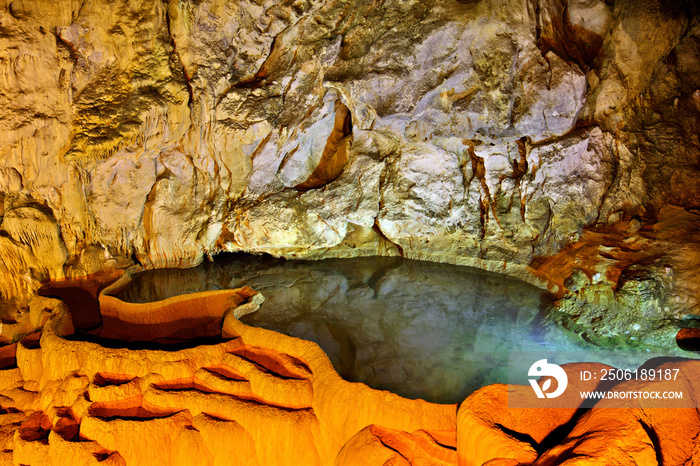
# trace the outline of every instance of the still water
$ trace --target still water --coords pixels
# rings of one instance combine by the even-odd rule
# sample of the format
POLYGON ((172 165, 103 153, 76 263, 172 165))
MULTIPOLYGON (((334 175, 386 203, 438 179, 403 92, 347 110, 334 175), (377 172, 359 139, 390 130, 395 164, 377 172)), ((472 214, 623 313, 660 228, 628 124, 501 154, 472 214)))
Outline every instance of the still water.
POLYGON ((363 382, 376 389, 385 389, 409 398, 419 398, 442 403, 460 402, 476 389, 492 383, 508 383, 508 351, 579 350, 589 345, 556 326, 544 322, 543 313, 553 297, 548 293, 512 278, 471 268, 394 258, 379 257, 314 261, 288 261, 256 256, 232 255, 227 258, 192 269, 165 269, 141 273, 118 297, 130 302, 150 302, 185 293, 248 286, 262 293, 266 299, 260 310, 241 319, 248 325, 262 327, 319 344, 342 377, 349 381, 363 382))

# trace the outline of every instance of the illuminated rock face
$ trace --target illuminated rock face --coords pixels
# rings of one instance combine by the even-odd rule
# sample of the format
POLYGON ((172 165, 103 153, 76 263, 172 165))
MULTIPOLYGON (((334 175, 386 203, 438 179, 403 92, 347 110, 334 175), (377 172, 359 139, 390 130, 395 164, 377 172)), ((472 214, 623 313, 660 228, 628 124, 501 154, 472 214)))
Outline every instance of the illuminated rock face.
MULTIPOLYGON (((3 464, 33 464, 197 465, 241 464, 248 465, 483 465, 554 464, 687 465, 700 453, 700 417, 693 405, 700 379, 700 364, 692 360, 657 362, 648 368, 679 370, 678 379, 662 388, 683 391, 685 408, 658 409, 647 402, 608 400, 598 402, 592 410, 579 410, 575 401, 579 390, 602 388, 620 392, 643 389, 648 382, 633 381, 608 384, 598 381, 576 379, 581 370, 595 372, 610 367, 592 363, 564 365, 572 388, 563 396, 573 403, 569 408, 533 409, 508 409, 508 400, 535 399, 531 386, 492 385, 482 388, 459 405, 440 405, 402 397, 343 380, 333 369, 326 355, 313 343, 242 324, 235 316, 238 307, 225 314, 221 331, 225 341, 172 350, 109 348, 71 336, 72 327, 63 306, 52 311, 43 333, 26 337, 16 346, 16 367, 0 369, 0 437, 3 464)), ((179 305, 158 314, 167 320, 179 305)))
MULTIPOLYGON (((599 401, 590 409, 578 411, 573 403, 568 408, 536 409, 530 408, 508 409, 509 403, 518 398, 525 399, 534 395, 530 387, 497 385, 488 386, 470 396, 460 405, 457 424, 457 449, 460 466, 485 465, 508 465, 531 464, 537 466, 605 464, 633 465, 694 464, 700 455, 700 444, 695 437, 700 430, 700 417, 694 405, 695 401, 687 395, 697 390, 700 374, 700 365, 697 360, 651 361, 641 367, 658 371, 678 371, 679 376, 675 380, 655 383, 653 390, 672 390, 683 393, 683 399, 672 408, 662 408, 663 402, 654 400, 608 399, 599 401)), ((650 389, 652 382, 633 380, 619 382, 581 381, 578 375, 582 369, 594 372, 611 367, 595 363, 580 363, 562 366, 568 374, 569 386, 563 397, 579 397, 579 391, 601 390, 619 393, 650 389)))
POLYGON ((155 302, 140 304, 125 302, 111 295, 124 287, 131 279, 129 274, 125 274, 122 278, 101 292, 98 300, 101 319, 101 325, 89 333, 102 338, 124 342, 144 341, 151 342, 164 342, 187 341, 202 337, 210 337, 219 335, 225 313, 230 309, 234 309, 234 315, 238 317, 257 310, 264 298, 258 293, 247 287, 197 293, 173 297, 155 302))
POLYGON ((384 254, 471 265, 517 275, 544 285, 552 277, 546 270, 535 278, 527 269, 534 257, 555 254, 579 239, 585 228, 631 219, 649 226, 663 204, 699 207, 696 91, 699 87, 697 12, 693 3, 588 1, 392 1, 376 4, 358 0, 295 3, 207 0, 195 3, 90 0, 79 5, 69 2, 1 2, 0 27, 2 50, 0 166, 0 293, 6 303, 3 319, 12 320, 42 282, 140 263, 148 268, 189 267, 220 251, 268 252, 293 258, 384 254))

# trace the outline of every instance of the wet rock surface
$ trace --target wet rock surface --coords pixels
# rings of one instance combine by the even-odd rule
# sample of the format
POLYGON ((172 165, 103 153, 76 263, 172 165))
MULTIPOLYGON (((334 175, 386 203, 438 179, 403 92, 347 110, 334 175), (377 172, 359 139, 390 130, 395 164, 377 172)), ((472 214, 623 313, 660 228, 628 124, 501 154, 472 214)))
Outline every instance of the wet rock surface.
POLYGON ((659 213, 659 221, 652 225, 641 227, 639 220, 622 221, 612 227, 589 229, 583 232, 580 241, 565 248, 556 255, 533 262, 532 267, 538 271, 549 270, 552 276, 560 276, 557 287, 568 290, 555 305, 550 318, 592 342, 602 346, 623 349, 644 348, 648 345, 670 348, 674 330, 683 327, 698 327, 696 316, 700 297, 696 277, 700 262, 700 251, 698 239, 698 214, 668 206, 659 213))

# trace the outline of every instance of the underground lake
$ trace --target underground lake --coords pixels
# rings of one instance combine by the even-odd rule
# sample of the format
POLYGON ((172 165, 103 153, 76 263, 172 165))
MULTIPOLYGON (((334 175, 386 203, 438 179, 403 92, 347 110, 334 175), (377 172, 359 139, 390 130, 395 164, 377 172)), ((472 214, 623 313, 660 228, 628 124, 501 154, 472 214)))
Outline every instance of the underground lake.
POLYGON ((364 383, 373 388, 387 390, 405 397, 440 403, 457 403, 479 388, 494 383, 508 383, 508 353, 516 351, 594 351, 595 347, 547 320, 545 315, 554 298, 550 293, 510 277, 467 267, 411 260, 398 257, 373 257, 311 261, 291 261, 264 256, 234 254, 190 269, 161 269, 141 272, 115 296, 126 302, 139 303, 155 302, 183 294, 248 286, 264 295, 265 300, 258 311, 241 317, 241 322, 317 343, 327 355, 335 368, 345 380, 364 383))

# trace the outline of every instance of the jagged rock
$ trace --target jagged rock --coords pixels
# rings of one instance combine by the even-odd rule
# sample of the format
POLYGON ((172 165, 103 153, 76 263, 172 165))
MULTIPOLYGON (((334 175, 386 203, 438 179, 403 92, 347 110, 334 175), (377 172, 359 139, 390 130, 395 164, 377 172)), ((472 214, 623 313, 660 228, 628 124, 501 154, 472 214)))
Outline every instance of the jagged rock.
POLYGON ((158 5, 92 0, 80 7, 59 2, 45 8, 31 2, 6 4, 0 9, 4 60, 9 64, 1 90, 4 106, 0 187, 4 206, 1 227, 15 242, 3 238, 1 293, 9 308, 22 308, 42 282, 67 275, 75 277, 121 266, 134 259, 149 268, 188 267, 221 250, 267 252, 288 257, 404 253, 410 256, 495 269, 522 276, 533 255, 553 254, 580 236, 582 228, 599 222, 613 224, 628 214, 647 218, 670 198, 685 206, 697 206, 696 135, 691 129, 697 110, 692 95, 698 88, 693 58, 698 30, 696 8, 652 0, 637 9, 624 2, 611 6, 601 0, 557 2, 388 2, 378 5, 352 0, 287 5, 270 1, 230 4, 216 0, 158 5), (30 227, 26 208, 39 209, 44 228, 30 227), (41 249, 19 231, 44 231, 41 249), (639 138, 641 121, 650 135, 650 142, 639 138))
POLYGON ((595 113, 596 120, 606 129, 613 129, 624 124, 621 110, 646 89, 653 77, 655 68, 663 66, 661 58, 667 56, 671 51, 678 44, 692 19, 687 16, 687 12, 681 4, 670 4, 652 0, 637 6, 624 2, 615 3, 613 11, 613 19, 608 41, 605 45, 607 59, 601 71, 603 79, 597 91, 595 113), (633 9, 635 14, 629 14, 633 9))
POLYGON ((630 228, 634 221, 621 221, 615 226, 586 229, 577 243, 568 246, 554 256, 539 259, 531 264, 535 270, 549 273, 559 290, 566 290, 550 318, 595 343, 605 347, 648 349, 657 345, 672 353, 680 319, 691 319, 700 307, 700 295, 696 278, 700 260, 697 213, 675 207, 667 207, 658 212, 658 222, 640 229, 630 228))
MULTIPOLYGON (((1 297, 8 301, 23 295, 27 296, 27 291, 38 288, 38 284, 45 281, 64 278, 63 264, 69 256, 61 238, 61 230, 50 210, 44 206, 30 202, 18 202, 9 205, 7 201, 0 230, 3 234, 0 238, 0 250, 2 261, 0 268, 3 278, 4 290, 1 297)), ((6 304, 3 308, 3 319, 14 320, 17 310, 6 304)))
POLYGON ((594 68, 599 68, 602 63, 601 51, 604 39, 608 34, 613 21, 613 12, 607 2, 600 0, 571 0, 566 2, 550 1, 538 1, 539 13, 538 21, 539 29, 539 36, 538 45, 545 54, 552 50, 558 55, 576 63, 583 69, 594 68))

